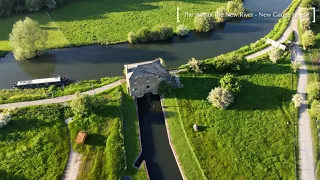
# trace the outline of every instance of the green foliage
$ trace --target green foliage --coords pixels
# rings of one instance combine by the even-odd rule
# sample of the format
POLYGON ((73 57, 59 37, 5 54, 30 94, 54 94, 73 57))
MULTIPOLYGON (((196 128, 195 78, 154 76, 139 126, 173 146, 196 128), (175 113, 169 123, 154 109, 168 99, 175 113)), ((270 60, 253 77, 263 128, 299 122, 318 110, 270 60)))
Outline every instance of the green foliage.
POLYGON ((2 113, 4 112, 1 113, 0 111, 0 128, 1 128, 7 125, 11 120, 11 114, 7 113, 2 113))
POLYGON ((203 13, 204 14, 200 14, 194 17, 194 25, 196 30, 200 32, 208 32, 213 30, 214 25, 214 21, 212 17, 207 14, 203 13))
POLYGON ((77 98, 71 101, 70 106, 74 115, 81 117, 84 117, 89 115, 94 111, 98 111, 103 104, 104 103, 103 99, 98 96, 91 96, 87 94, 82 94, 78 93, 76 94, 77 98))
POLYGON ((175 33, 180 36, 184 36, 188 35, 189 31, 188 27, 182 24, 181 24, 177 26, 175 33))
POLYGON ((282 55, 282 53, 281 49, 277 48, 273 48, 273 49, 269 54, 269 58, 272 62, 276 64, 280 59, 282 55))
POLYGON ((302 0, 301 5, 301 7, 306 8, 310 8, 312 3, 312 0, 302 0))
POLYGON ((145 43, 149 41, 165 40, 173 37, 173 28, 164 24, 156 26, 150 31, 148 28, 144 27, 140 28, 137 32, 129 32, 128 35, 128 42, 131 43, 145 43))
POLYGON ((244 68, 248 66, 247 61, 241 54, 234 52, 230 52, 232 53, 223 54, 214 58, 204 60, 204 63, 207 67, 216 71, 223 72, 235 71, 239 71, 244 68))
POLYGON ((308 30, 306 31, 305 31, 301 37, 301 42, 303 46, 303 47, 305 51, 308 46, 312 46, 315 45, 316 41, 316 38, 314 32, 312 30, 308 30))
POLYGON ((48 35, 46 31, 42 30, 39 23, 27 17, 24 21, 19 20, 19 21, 14 24, 12 31, 10 34, 10 42, 13 48, 13 52, 16 59, 19 60, 23 60, 30 59, 38 55, 43 50, 44 50, 48 35))
POLYGON ((295 61, 294 60, 291 64, 291 68, 294 73, 296 73, 301 66, 301 62, 295 61))
POLYGON ((135 34, 135 35, 137 42, 145 43, 146 42, 150 39, 151 35, 151 32, 147 29, 149 28, 143 27, 142 28, 138 30, 135 34))
POLYGON ((307 90, 308 98, 309 102, 312 102, 314 100, 320 100, 320 82, 314 81, 313 82, 309 82, 308 87, 307 85, 307 90))
POLYGON ((128 35, 128 42, 132 44, 139 42, 138 41, 138 39, 135 33, 133 32, 129 32, 128 35))
POLYGON ((227 5, 226 10, 228 13, 232 13, 238 15, 242 12, 244 12, 243 3, 240 1, 228 1, 227 5))
POLYGON ((234 97, 231 92, 227 89, 219 87, 216 88, 211 90, 207 98, 208 101, 214 106, 218 108, 225 109, 229 106, 230 106, 233 101, 234 101, 234 97))
POLYGON ((227 12, 226 7, 221 7, 217 9, 216 8, 215 14, 215 18, 217 22, 224 22, 226 19, 226 14, 227 12))
POLYGON ((1 129, 0 142, 0 154, 1 158, 0 167, 0 173, 1 179, 48 179, 57 180, 62 178, 69 154, 69 141, 67 127, 63 119, 62 114, 63 108, 59 105, 51 105, 49 106, 43 106, 31 107, 14 110, 11 122, 8 125, 1 129))
POLYGON ((161 94, 165 96, 167 96, 171 95, 173 91, 173 87, 172 84, 169 83, 165 81, 163 81, 159 84, 158 89, 159 94, 161 94))
POLYGON ((235 75, 228 73, 220 80, 220 85, 221 87, 226 89, 230 91, 235 94, 238 94, 240 91, 240 87, 241 89, 240 83, 238 79, 235 75))
POLYGON ((302 94, 294 94, 292 98, 292 103, 293 101, 294 105, 296 108, 301 107, 301 106, 303 102, 304 98, 302 94))
POLYGON ((320 101, 318 100, 314 100, 311 104, 310 113, 313 118, 320 120, 320 101))

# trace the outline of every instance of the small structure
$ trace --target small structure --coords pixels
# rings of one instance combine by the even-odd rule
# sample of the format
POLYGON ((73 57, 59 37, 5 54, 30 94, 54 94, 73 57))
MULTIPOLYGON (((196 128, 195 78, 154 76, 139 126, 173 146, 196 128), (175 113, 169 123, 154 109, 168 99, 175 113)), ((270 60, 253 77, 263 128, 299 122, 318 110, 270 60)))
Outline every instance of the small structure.
POLYGON ((270 44, 274 47, 279 48, 283 50, 287 49, 286 48, 286 46, 271 39, 267 39, 266 42, 268 44, 270 44))
POLYGON ((166 81, 172 84, 173 84, 173 80, 171 76, 170 75, 161 64, 161 60, 159 59, 155 59, 157 60, 143 62, 139 63, 131 64, 124 65, 124 72, 125 72, 128 89, 130 95, 139 98, 144 96, 144 94, 149 93, 158 94, 158 85, 159 85, 161 81, 166 81))
POLYGON ((87 134, 86 132, 80 131, 77 135, 76 139, 76 143, 79 144, 84 144, 85 140, 86 140, 87 134))
POLYGON ((46 78, 40 79, 26 80, 22 81, 18 81, 17 84, 13 84, 13 88, 20 88, 22 89, 27 88, 31 88, 48 87, 52 85, 63 86, 64 86, 70 83, 70 80, 66 77, 61 77, 57 76, 59 77, 46 78))
POLYGON ((193 126, 194 131, 197 132, 198 131, 198 127, 195 123, 193 126))

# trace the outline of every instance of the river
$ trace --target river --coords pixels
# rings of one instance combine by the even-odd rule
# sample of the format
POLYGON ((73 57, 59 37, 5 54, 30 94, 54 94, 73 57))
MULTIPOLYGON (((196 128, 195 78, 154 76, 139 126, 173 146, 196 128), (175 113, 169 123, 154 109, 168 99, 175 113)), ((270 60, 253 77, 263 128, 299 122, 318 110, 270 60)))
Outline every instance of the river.
MULTIPOLYGON (((7 54, 5 57, 0 59, 0 88, 10 88, 12 84, 19 80, 24 80, 36 78, 42 78, 60 75, 68 77, 75 80, 98 79, 102 77, 122 75, 124 64, 150 60, 160 57, 164 59, 168 68, 177 67, 185 63, 192 57, 199 59, 203 59, 213 57, 239 48, 256 41, 263 37, 271 30, 278 20, 278 18, 273 17, 254 17, 250 19, 239 20, 227 23, 222 27, 210 33, 199 33, 193 32, 184 38, 176 37, 169 41, 152 44, 121 44, 105 46, 95 45, 76 48, 68 48, 52 50, 48 50, 46 55, 33 60, 21 62, 14 59, 12 53, 7 54)), ((270 13, 277 12, 281 12, 290 4, 291 0, 245 0, 244 4, 246 8, 255 14, 262 12, 270 13)))

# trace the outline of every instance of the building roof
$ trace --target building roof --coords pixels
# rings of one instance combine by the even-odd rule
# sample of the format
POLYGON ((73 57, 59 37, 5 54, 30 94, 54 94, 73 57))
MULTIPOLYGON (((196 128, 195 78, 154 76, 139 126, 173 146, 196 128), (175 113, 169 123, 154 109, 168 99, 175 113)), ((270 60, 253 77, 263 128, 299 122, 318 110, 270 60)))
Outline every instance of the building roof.
POLYGON ((168 75, 168 72, 162 67, 160 59, 158 59, 151 61, 147 61, 138 63, 125 65, 127 68, 127 74, 126 76, 127 80, 132 79, 134 79, 138 77, 143 77, 153 75, 168 75))
POLYGON ((36 79, 32 80, 18 81, 17 84, 18 86, 22 85, 37 84, 46 83, 61 82, 61 77, 54 77, 52 78, 36 79))
POLYGON ((76 143, 79 144, 83 144, 84 143, 87 136, 87 133, 82 131, 80 131, 77 135, 76 139, 76 143))

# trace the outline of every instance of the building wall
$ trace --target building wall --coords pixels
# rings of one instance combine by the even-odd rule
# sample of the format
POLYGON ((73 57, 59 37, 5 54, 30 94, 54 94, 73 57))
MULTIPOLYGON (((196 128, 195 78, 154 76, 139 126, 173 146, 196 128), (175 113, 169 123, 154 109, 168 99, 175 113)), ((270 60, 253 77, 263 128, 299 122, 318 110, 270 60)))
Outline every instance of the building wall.
POLYGON ((130 89, 129 87, 130 93, 131 95, 136 97, 139 98, 144 96, 144 94, 149 93, 158 94, 158 86, 161 81, 166 80, 166 77, 162 77, 151 76, 147 77, 140 77, 136 79, 132 80, 131 79, 129 83, 130 85, 130 89))

